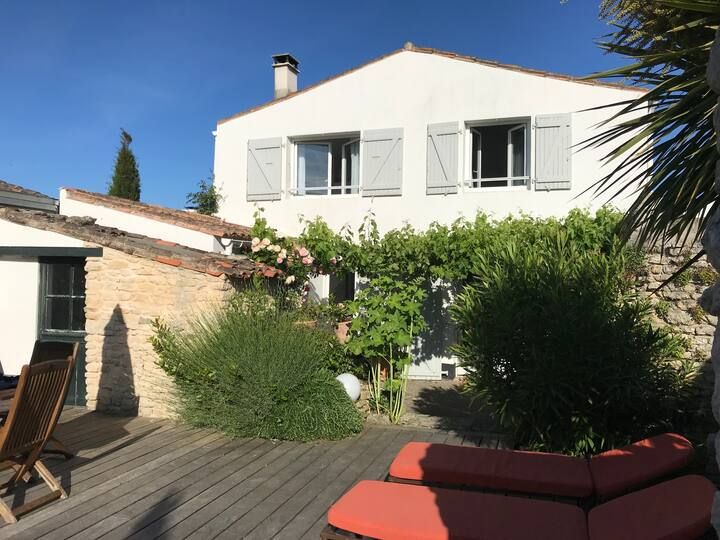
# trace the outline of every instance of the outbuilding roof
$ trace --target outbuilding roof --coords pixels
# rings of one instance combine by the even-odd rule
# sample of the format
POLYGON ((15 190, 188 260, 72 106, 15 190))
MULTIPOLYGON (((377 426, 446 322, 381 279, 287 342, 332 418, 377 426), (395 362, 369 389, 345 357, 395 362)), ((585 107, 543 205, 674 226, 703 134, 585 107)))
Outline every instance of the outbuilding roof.
POLYGON ((0 180, 0 206, 11 206, 23 208, 28 208, 53 212, 57 210, 55 199, 49 196, 39 192, 25 188, 21 186, 0 180))
POLYGON ((281 98, 274 99, 219 120, 218 125, 287 100, 312 90, 322 85, 357 71, 388 58, 404 52, 411 52, 435 55, 466 62, 539 76, 588 85, 612 88, 637 92, 646 92, 645 88, 583 78, 569 75, 519 66, 457 53, 438 49, 417 46, 409 42, 405 46, 355 67, 327 78, 281 98))
POLYGON ((95 219, 86 217, 74 217, 31 210, 9 208, 0 208, 0 219, 17 224, 64 235, 160 263, 204 273, 218 277, 222 275, 245 278, 255 275, 262 275, 266 277, 274 277, 280 274, 279 270, 255 262, 244 256, 228 255, 203 251, 174 243, 96 224, 95 219))
POLYGON ((235 239, 249 239, 251 235, 249 227, 226 221, 218 217, 160 206, 92 192, 74 188, 64 188, 68 198, 79 201, 97 205, 163 222, 217 237, 235 239))

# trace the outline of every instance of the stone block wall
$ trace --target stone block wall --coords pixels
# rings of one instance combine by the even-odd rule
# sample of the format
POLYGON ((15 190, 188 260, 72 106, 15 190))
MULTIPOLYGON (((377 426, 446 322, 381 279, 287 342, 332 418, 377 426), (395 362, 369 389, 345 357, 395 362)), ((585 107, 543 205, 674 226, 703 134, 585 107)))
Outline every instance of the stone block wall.
POLYGON ((682 248, 675 245, 655 247, 647 253, 645 273, 641 277, 641 293, 647 296, 654 308, 653 319, 658 326, 670 326, 675 333, 685 337, 687 344, 686 356, 695 362, 698 373, 698 385, 711 392, 713 384, 713 375, 710 360, 713 336, 717 322, 717 317, 707 314, 698 303, 703 291, 718 278, 718 274, 703 257, 695 263, 679 277, 656 294, 652 293, 703 248, 698 244, 682 248))
POLYGON ((173 383, 156 364, 157 358, 148 340, 152 333, 151 321, 159 316, 171 322, 181 323, 191 316, 222 302, 233 290, 232 283, 224 276, 217 277, 104 248, 103 257, 86 259, 86 375, 88 408, 116 414, 155 417, 172 417, 173 383))

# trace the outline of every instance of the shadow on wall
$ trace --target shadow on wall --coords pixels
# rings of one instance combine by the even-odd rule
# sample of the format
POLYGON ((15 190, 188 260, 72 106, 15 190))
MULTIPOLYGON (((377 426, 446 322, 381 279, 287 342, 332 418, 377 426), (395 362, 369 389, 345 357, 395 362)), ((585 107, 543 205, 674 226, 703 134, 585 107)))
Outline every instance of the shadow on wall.
POLYGON ((139 399, 135 392, 134 377, 128 340, 128 329, 120 306, 116 304, 110 319, 104 327, 104 336, 101 361, 101 372, 98 393, 98 410, 112 414, 121 415, 136 416, 138 412, 139 399))
POLYGON ((442 282, 436 282, 430 286, 422 311, 427 324, 426 330, 421 333, 413 348, 414 364, 430 361, 434 358, 448 359, 452 357, 450 347, 455 344, 457 331, 450 315, 450 308, 457 294, 453 286, 442 282))

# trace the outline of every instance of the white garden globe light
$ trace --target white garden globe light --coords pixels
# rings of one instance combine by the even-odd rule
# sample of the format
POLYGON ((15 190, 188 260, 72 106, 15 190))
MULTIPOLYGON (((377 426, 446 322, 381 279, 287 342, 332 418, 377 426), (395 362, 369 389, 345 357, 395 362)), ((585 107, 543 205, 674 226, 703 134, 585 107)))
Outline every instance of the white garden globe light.
POLYGON ((361 388, 360 382, 357 377, 349 373, 344 373, 335 377, 343 386, 350 399, 354 402, 358 400, 360 396, 361 388))

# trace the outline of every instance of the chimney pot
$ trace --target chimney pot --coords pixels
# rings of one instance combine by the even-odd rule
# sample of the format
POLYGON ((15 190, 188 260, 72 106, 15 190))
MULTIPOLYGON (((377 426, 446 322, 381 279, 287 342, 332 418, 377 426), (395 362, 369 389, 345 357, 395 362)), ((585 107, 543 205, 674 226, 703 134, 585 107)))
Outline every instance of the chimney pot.
POLYGON ((289 53, 273 54, 274 86, 274 95, 275 99, 282 98, 292 93, 297 92, 297 82, 299 70, 299 61, 289 53))

